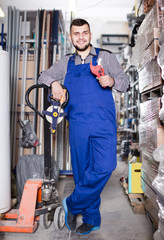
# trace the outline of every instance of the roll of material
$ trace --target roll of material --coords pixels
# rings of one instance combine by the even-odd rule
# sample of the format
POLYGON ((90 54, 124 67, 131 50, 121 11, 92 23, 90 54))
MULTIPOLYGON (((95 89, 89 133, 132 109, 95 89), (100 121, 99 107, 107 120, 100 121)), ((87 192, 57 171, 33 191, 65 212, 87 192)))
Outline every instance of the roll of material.
POLYGON ((0 103, 1 116, 0 125, 0 213, 3 213, 8 211, 11 207, 11 184, 10 165, 10 114, 9 99, 10 95, 9 86, 9 56, 8 52, 1 50, 0 51, 0 103))

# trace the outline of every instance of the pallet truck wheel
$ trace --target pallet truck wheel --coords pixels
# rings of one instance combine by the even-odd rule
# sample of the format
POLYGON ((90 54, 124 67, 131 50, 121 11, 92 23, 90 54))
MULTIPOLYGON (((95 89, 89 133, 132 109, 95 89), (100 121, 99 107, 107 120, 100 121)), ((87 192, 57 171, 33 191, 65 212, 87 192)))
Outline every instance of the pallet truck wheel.
POLYGON ((39 224, 41 228, 43 228, 48 229, 51 225, 52 221, 53 220, 49 219, 50 213, 47 213, 40 215, 40 219, 39 224))
POLYGON ((54 213, 54 225, 56 230, 62 230, 64 228, 65 224, 65 213, 63 208, 59 206, 60 207, 57 207, 54 213))

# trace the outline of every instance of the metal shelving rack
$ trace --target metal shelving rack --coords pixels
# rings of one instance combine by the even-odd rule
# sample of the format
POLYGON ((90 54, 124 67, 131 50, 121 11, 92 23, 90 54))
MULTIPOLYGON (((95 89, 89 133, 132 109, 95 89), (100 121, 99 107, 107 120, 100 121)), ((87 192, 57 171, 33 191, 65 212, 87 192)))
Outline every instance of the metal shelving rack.
MULTIPOLYGON (((118 128, 118 133, 119 133, 121 137, 121 141, 125 141, 128 146, 128 151, 126 147, 126 151, 130 153, 130 144, 135 145, 135 148, 131 147, 132 150, 138 151, 137 147, 139 142, 138 126, 139 118, 139 109, 140 97, 138 83, 138 74, 136 69, 134 66, 130 66, 126 71, 126 72, 129 77, 130 85, 130 89, 128 92, 121 94, 122 102, 124 104, 121 104, 120 109, 120 124, 118 128)), ((121 151, 121 157, 124 157, 124 152, 123 148, 121 151)), ((127 156, 125 156, 125 157, 129 157, 127 156)))
MULTIPOLYGON (((43 137, 38 135, 40 129, 35 126, 34 122, 39 122, 35 120, 33 111, 29 110, 25 102, 25 93, 30 84, 36 84, 39 76, 38 71, 38 66, 42 71, 41 67, 46 67, 46 63, 51 61, 54 62, 64 54, 65 44, 64 38, 65 24, 60 10, 53 10, 59 12, 58 33, 58 41, 53 43, 53 47, 51 55, 47 61, 45 61, 46 52, 48 48, 47 45, 47 34, 45 34, 41 42, 41 46, 39 46, 38 37, 39 39, 39 24, 41 25, 39 17, 43 10, 25 11, 20 11, 14 7, 8 7, 8 24, 7 45, 7 49, 10 54, 10 62, 11 70, 10 68, 11 90, 11 120, 12 125, 11 128, 11 164, 14 169, 18 160, 21 155, 38 153, 42 154, 43 148, 43 137), (17 120, 19 119, 24 120, 28 116, 39 139, 42 144, 35 149, 27 149, 19 147, 19 139, 21 135, 20 127, 17 120), (42 48, 44 62, 40 63, 40 58, 41 54, 40 52, 42 48), (23 36, 22 34, 22 29, 23 25, 25 29, 23 36), (30 26, 28 30, 27 22, 30 22, 30 26), (16 36, 20 38, 15 40, 16 36), (19 35, 16 33, 19 32, 19 35)), ((69 134, 65 134, 64 131, 68 131, 66 127, 62 126, 66 123, 64 122, 58 126, 60 134, 56 134, 52 142, 52 147, 53 151, 52 154, 60 163, 62 169, 68 169, 64 166, 68 165, 70 170, 70 162, 67 165, 68 160, 63 163, 63 159, 69 158, 68 139, 64 139, 69 134)), ((36 106, 35 100, 39 98, 32 95, 36 94, 31 94, 32 96, 31 102, 36 106)), ((52 10, 46 11, 46 16, 52 12, 52 10)), ((47 24, 45 29, 48 29, 47 24)), ((52 43, 51 39, 48 40, 52 43)))
POLYGON ((157 13, 158 25, 159 29, 161 27, 163 27, 164 23, 164 0, 157 0, 157 13))
POLYGON ((124 44, 128 44, 129 36, 130 35, 124 34, 102 34, 101 37, 101 46, 106 45, 111 45, 122 46, 124 44))

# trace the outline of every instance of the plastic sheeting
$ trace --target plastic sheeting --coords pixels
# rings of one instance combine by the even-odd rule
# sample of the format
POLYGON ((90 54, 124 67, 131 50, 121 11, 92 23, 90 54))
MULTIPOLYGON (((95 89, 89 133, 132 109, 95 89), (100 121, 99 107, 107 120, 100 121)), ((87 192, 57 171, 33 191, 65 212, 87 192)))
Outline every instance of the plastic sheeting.
POLYGON ((140 115, 139 134, 139 142, 141 150, 145 151, 149 153, 153 153, 153 151, 157 148, 158 144, 158 140, 160 136, 159 136, 158 132, 159 124, 159 115, 158 117, 159 111, 159 104, 160 102, 158 98, 154 99, 153 99, 140 104, 140 115))
POLYGON ((158 174, 154 180, 152 184, 154 187, 163 198, 163 202, 164 200, 164 145, 159 146, 153 153, 153 156, 155 160, 155 161, 159 162, 158 174))
POLYGON ((160 199, 158 197, 157 200, 159 208, 158 217, 159 219, 158 228, 154 235, 154 240, 163 240, 164 238, 164 206, 160 199))
POLYGON ((157 60, 158 63, 161 68, 162 72, 162 77, 164 80, 164 29, 163 27, 162 32, 160 36, 159 41, 160 50, 158 55, 157 60))
POLYGON ((135 66, 139 69, 143 68, 143 67, 155 57, 154 35, 156 35, 156 33, 154 33, 154 28, 157 28, 157 10, 155 5, 151 10, 145 17, 145 18, 139 28, 137 35, 137 39, 136 44, 134 48, 132 57, 131 62, 131 64, 135 66))
POLYGON ((164 123, 164 85, 163 87, 163 94, 161 100, 162 107, 161 108, 159 112, 159 116, 160 120, 164 123))
MULTIPOLYGON (((161 35, 159 39, 159 43, 160 49, 157 59, 157 61, 161 69, 161 73, 163 80, 164 78, 164 27, 161 34, 161 35)), ((164 86, 163 89, 163 95, 161 100, 162 106, 160 110, 159 115, 160 120, 164 123, 164 86)))
POLYGON ((158 98, 154 99, 153 99, 140 104, 140 122, 147 122, 152 120, 158 118, 159 108, 159 106, 160 102, 158 98))
POLYGON ((153 153, 156 148, 157 148, 159 141, 159 119, 158 115, 159 111, 159 102, 160 102, 158 98, 157 98, 145 102, 140 104, 140 115, 139 134, 139 138, 140 150, 142 150, 142 175, 144 179, 143 181, 143 185, 145 194, 149 199, 158 212, 159 207, 156 201, 157 196, 153 186, 152 185, 153 179, 157 176, 158 172, 159 163, 154 161, 153 157, 153 153))
POLYGON ((142 68, 139 72, 139 92, 142 93, 142 92, 150 89, 157 86, 161 83, 161 77, 160 68, 156 60, 157 59, 153 59, 152 61, 146 64, 144 68, 142 68))
POLYGON ((159 124, 157 119, 155 119, 149 122, 145 123, 139 125, 139 138, 140 148, 145 151, 151 153, 156 149, 157 145, 157 129, 159 124))
POLYGON ((152 186, 152 183, 155 177, 157 176, 158 172, 158 166, 159 164, 155 162, 152 156, 152 154, 144 152, 142 154, 142 176, 144 179, 143 183, 142 181, 142 186, 144 190, 145 195, 148 197, 153 205, 157 210, 158 212, 158 205, 156 201, 156 194, 152 186))
POLYGON ((19 142, 21 147, 29 148, 38 146, 39 144, 39 140, 36 135, 29 120, 23 120, 25 121, 19 120, 20 125, 22 129, 22 137, 20 138, 20 142, 19 142))
POLYGON ((159 208, 158 216, 159 220, 158 229, 155 233, 154 236, 154 240, 163 240, 164 238, 164 145, 160 145, 153 153, 153 156, 155 160, 155 161, 159 162, 159 166, 158 173, 154 180, 152 184, 155 189, 157 193, 157 201, 159 208))
MULTIPOLYGON (((30 179, 43 179, 44 177, 44 155, 23 155, 25 156, 21 156, 17 164, 16 171, 17 182, 17 186, 18 200, 20 200, 23 192, 24 186, 27 180, 30 179)), ((51 174, 51 178, 55 180, 57 182, 59 174, 59 169, 58 164, 52 157, 51 159, 51 163, 52 169, 50 170, 51 174)))

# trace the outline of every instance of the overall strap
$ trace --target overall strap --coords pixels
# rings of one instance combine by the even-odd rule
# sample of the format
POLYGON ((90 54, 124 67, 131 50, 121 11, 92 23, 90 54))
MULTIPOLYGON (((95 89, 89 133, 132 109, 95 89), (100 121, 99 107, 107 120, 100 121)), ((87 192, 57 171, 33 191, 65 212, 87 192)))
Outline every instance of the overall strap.
POLYGON ((74 67, 75 63, 75 53, 69 58, 67 66, 67 73, 70 73, 71 72, 73 67, 74 67))
MULTIPOLYGON (((93 56, 92 61, 92 63, 95 67, 97 65, 97 61, 100 49, 101 48, 95 48, 96 52, 96 54, 97 55, 93 56)), ((69 59, 67 69, 67 71, 70 67, 75 65, 75 52, 69 59)))
POLYGON ((69 59, 68 64, 69 66, 74 65, 75 65, 75 52, 69 59))
POLYGON ((97 65, 97 61, 100 49, 101 48, 95 48, 96 52, 96 56, 93 56, 92 61, 92 65, 96 66, 97 65))

